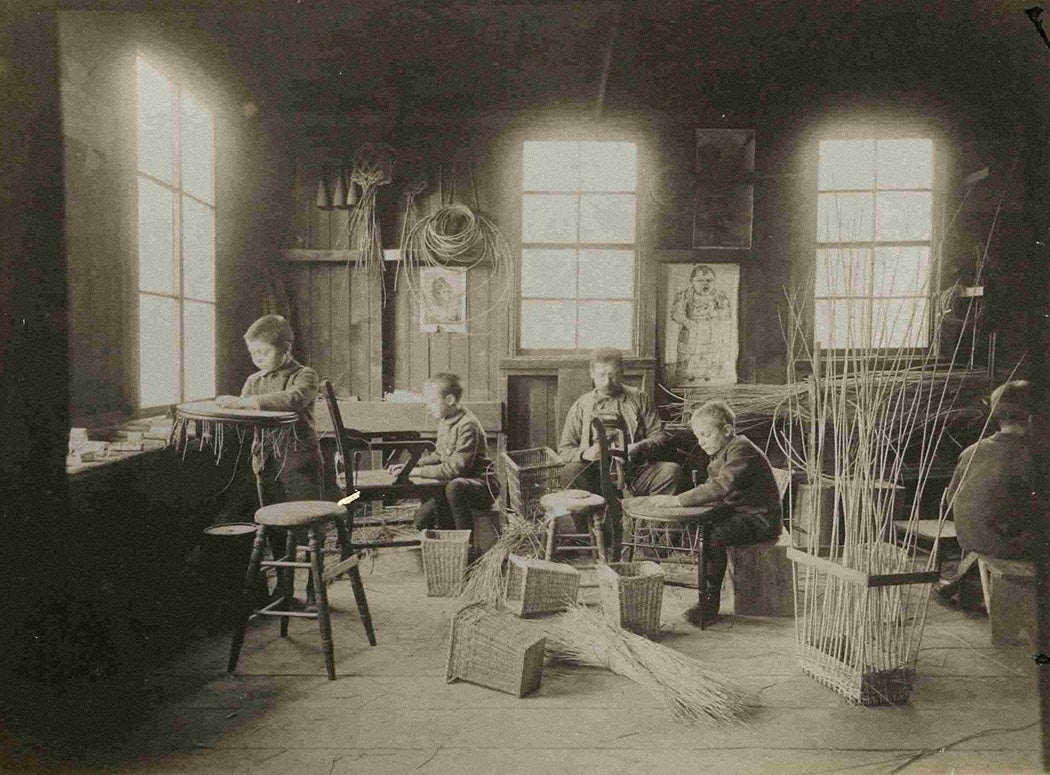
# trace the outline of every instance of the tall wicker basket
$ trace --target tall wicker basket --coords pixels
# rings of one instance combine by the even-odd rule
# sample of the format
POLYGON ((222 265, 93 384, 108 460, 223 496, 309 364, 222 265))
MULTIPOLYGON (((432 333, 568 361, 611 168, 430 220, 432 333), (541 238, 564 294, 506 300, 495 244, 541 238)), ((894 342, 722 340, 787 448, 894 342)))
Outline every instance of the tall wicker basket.
POLYGON ((802 671, 858 705, 868 706, 904 703, 910 696, 931 583, 938 579, 939 572, 920 566, 902 548, 883 542, 873 545, 859 545, 856 561, 832 560, 791 547, 786 550, 793 563, 797 587, 795 604, 797 651, 802 671), (894 572, 874 573, 870 569, 894 567, 894 572))
POLYGON ((626 563, 611 563, 597 568, 602 609, 605 619, 612 624, 649 638, 658 632, 660 625, 663 587, 665 578, 662 569, 656 563, 645 561, 626 563))
POLYGON ((521 557, 511 553, 509 560, 507 583, 506 605, 515 614, 525 617, 563 611, 576 600, 580 579, 580 571, 566 564, 521 557))
POLYGON ((423 530, 420 535, 421 552, 428 596, 457 596, 461 590, 467 567, 471 530, 423 530))
POLYGON ((520 516, 532 520, 543 518, 543 510, 539 502, 543 495, 561 489, 561 471, 564 465, 554 450, 545 447, 503 453, 507 479, 507 486, 510 508, 520 516))
POLYGON ((446 672, 447 683, 463 680, 522 697, 537 689, 541 682, 545 648, 545 638, 509 613, 487 610, 481 606, 473 604, 461 608, 452 616, 446 672))

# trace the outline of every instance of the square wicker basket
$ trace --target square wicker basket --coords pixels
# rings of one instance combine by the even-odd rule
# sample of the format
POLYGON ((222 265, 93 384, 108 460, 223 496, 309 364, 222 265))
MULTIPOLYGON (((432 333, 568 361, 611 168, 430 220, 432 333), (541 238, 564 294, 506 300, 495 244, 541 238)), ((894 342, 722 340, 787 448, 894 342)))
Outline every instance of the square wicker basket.
POLYGON ((665 575, 658 564, 647 561, 599 565, 597 570, 602 608, 605 619, 612 624, 649 638, 659 631, 665 575))
POLYGON ((544 514, 539 502, 543 495, 561 489, 561 471, 564 465, 554 450, 546 447, 536 448, 502 453, 506 471, 508 496, 510 507, 515 513, 529 520, 541 519, 544 514))
POLYGON ((509 613, 488 610, 478 605, 468 605, 458 610, 451 619, 446 675, 447 683, 463 680, 522 697, 537 689, 541 682, 545 649, 545 637, 509 613))
POLYGON ((425 530, 420 533, 421 552, 428 596, 443 596, 450 597, 458 595, 461 590, 467 567, 471 530, 425 530))
POLYGON ((562 611, 576 601, 580 580, 580 572, 569 565, 537 559, 525 558, 512 554, 508 556, 509 563, 508 570, 506 604, 509 609, 518 616, 525 617, 562 611))

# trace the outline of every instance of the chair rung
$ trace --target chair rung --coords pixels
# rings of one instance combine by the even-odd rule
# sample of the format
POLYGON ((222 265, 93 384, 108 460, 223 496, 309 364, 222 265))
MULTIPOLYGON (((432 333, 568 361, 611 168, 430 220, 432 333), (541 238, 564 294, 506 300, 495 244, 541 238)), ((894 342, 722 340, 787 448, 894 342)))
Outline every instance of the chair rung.
POLYGON ((343 573, 359 565, 359 555, 353 555, 330 566, 325 566, 323 575, 326 583, 331 581, 343 573))
POLYGON ((260 563, 264 567, 281 567, 304 568, 309 568, 312 566, 307 562, 294 562, 279 560, 281 561, 264 561, 260 563))
POLYGON ((318 618, 318 613, 314 612, 299 612, 272 610, 267 610, 263 609, 255 612, 252 616, 271 616, 284 617, 307 618, 314 619, 318 618))

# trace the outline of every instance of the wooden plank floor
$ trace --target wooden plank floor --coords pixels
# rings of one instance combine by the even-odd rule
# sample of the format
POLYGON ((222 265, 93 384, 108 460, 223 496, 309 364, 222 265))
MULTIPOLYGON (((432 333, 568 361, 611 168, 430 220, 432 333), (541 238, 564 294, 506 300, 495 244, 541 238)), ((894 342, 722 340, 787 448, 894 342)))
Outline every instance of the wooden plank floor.
POLYGON ((801 673, 794 658, 794 620, 726 617, 702 633, 680 619, 692 592, 666 587, 662 642, 757 691, 762 707, 746 727, 719 728, 679 725, 657 699, 625 679, 599 670, 570 668, 546 671, 539 693, 524 700, 469 684, 444 682, 445 640, 452 600, 426 597, 424 582, 409 552, 388 552, 363 569, 380 645, 368 648, 347 581, 331 585, 338 681, 326 681, 315 623, 292 620, 290 638, 280 639, 276 620, 251 626, 236 677, 224 675, 228 635, 205 640, 153 678, 153 691, 164 699, 124 748, 77 772, 215 773, 284 773, 330 775, 357 773, 624 773, 769 772, 774 773, 889 772, 906 764, 904 772, 1020 772, 1040 770, 1035 665, 1026 649, 991 649, 986 618, 932 602, 919 658, 920 678, 907 707, 866 709, 855 707, 801 673))

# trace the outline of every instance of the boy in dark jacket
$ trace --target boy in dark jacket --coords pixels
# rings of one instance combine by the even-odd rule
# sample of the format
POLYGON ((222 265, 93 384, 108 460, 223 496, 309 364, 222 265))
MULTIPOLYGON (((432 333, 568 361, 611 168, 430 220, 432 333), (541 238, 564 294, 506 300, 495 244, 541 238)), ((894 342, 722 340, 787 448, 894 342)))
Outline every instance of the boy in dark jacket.
POLYGON ((702 611, 697 605, 685 614, 695 624, 713 622, 719 611, 721 587, 727 564, 726 546, 752 544, 776 538, 780 533, 782 516, 779 490, 770 465, 764 453, 747 438, 735 433, 735 414, 724 401, 709 401, 693 412, 690 424, 700 446, 709 456, 708 477, 704 483, 676 496, 667 495, 653 496, 652 503, 659 506, 682 507, 716 504, 725 506, 724 511, 714 519, 707 531, 705 593, 706 606, 702 611))

